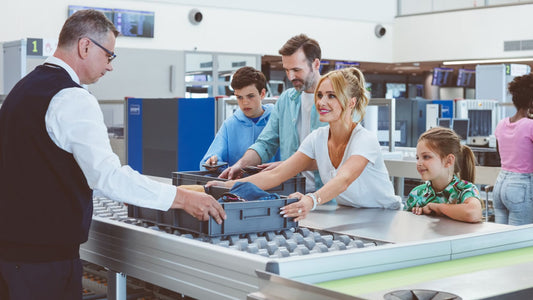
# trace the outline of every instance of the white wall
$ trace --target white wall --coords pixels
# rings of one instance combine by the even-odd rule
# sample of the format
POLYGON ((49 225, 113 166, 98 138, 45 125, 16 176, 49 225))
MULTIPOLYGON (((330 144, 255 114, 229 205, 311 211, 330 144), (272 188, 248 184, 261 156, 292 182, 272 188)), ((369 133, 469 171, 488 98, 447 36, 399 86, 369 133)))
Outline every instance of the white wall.
MULTIPOLYGON (((117 48, 176 50, 189 50, 276 55, 279 48, 290 36, 303 32, 320 41, 325 59, 340 59, 391 63, 400 62, 533 56, 533 51, 503 52, 503 41, 533 39, 533 4, 476 9, 396 18, 396 0, 336 0, 330 4, 316 1, 296 0, 272 0, 268 1, 248 0, 221 1, 217 0, 65 0, 42 1, 36 0, 1 0, 0 9, 0 42, 30 37, 56 39, 67 14, 68 5, 73 5, 155 11, 155 38, 120 37, 117 41, 117 48), (191 25, 188 20, 188 13, 193 8, 199 8, 205 18, 200 25, 191 25), (378 38, 373 34, 377 23, 385 25, 388 33, 382 38, 378 38)), ((417 0, 420 6, 426 0, 417 0)))
MULTIPOLYGON (((321 43, 324 58, 384 62, 402 62, 459 59, 533 56, 533 51, 503 52, 503 41, 532 39, 533 16, 533 4, 487 8, 395 18, 397 8, 395 0, 337 0, 329 3, 301 0, 272 0, 268 1, 248 0, 221 1, 217 0, 99 0, 76 1, 60 0, 47 1, 30 0, 1 0, 0 9, 0 41, 10 41, 28 37, 47 38, 56 38, 67 15, 67 5, 75 5, 155 11, 155 38, 120 37, 116 47, 149 49, 190 50, 196 48, 201 51, 234 52, 260 54, 277 54, 277 50, 290 36, 303 32, 315 38, 321 43), (191 8, 199 8, 205 17, 201 25, 193 25, 188 22, 188 14, 191 8), (381 39, 374 36, 374 28, 379 22, 387 28, 387 34, 381 39)), ((410 0, 415 5, 423 5, 427 0, 410 0)))
POLYGON ((533 17, 533 4, 478 9, 396 18, 394 23, 393 60, 399 62, 472 59, 519 57, 532 57, 533 51, 516 51, 504 52, 504 41, 517 40, 528 40, 533 39, 533 17))
POLYGON ((154 38, 119 37, 116 47, 127 48, 211 51, 277 55, 277 51, 286 40, 292 36, 303 32, 318 40, 322 47, 324 58, 364 61, 392 61, 393 20, 396 13, 396 0, 367 1, 363 0, 339 0, 327 5, 321 2, 300 0, 273 0, 269 1, 165 0, 142 1, 136 0, 95 0, 79 1, 55 0, 51 1, 31 0, 2 0, 0 7, 0 41, 10 41, 28 37, 43 38, 57 38, 59 31, 67 16, 68 5, 77 5, 110 8, 116 8, 151 11, 155 12, 154 38), (191 25, 188 20, 188 13, 194 7, 202 11, 204 19, 200 25, 191 25), (374 35, 374 26, 379 23, 383 24, 387 30, 386 36, 380 39, 374 35))

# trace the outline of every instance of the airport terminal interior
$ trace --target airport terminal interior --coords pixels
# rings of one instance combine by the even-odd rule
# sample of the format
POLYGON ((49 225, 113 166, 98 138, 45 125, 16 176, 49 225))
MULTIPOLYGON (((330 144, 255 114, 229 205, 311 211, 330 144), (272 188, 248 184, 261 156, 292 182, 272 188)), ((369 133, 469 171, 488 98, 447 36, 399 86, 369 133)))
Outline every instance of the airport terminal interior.
MULTIPOLYGON (((173 0, 53 1, 50 28, 33 25, 0 34, 0 107, 14 84, 50 56, 57 46, 57 33, 68 16, 81 9, 101 10, 119 29, 112 72, 87 89, 98 99, 112 148, 122 163, 155 180, 176 185, 203 185, 217 177, 221 170, 199 170, 199 163, 224 121, 240 109, 230 84, 234 71, 247 65, 263 72, 268 82, 264 103, 275 104, 281 94, 293 86, 283 67, 279 49, 290 37, 303 32, 321 44, 320 74, 349 67, 360 68, 366 79, 366 89, 370 100, 362 125, 377 136, 395 194, 405 201, 411 189, 423 183, 416 167, 416 148, 419 135, 436 126, 452 128, 472 150, 476 159, 476 181, 482 201, 482 222, 467 223, 440 216, 415 215, 409 211, 351 207, 329 203, 320 206, 299 223, 279 216, 278 210, 292 201, 286 197, 270 201, 230 202, 224 206, 229 218, 220 226, 213 221, 198 221, 180 210, 159 211, 122 203, 113 199, 95 195, 93 217, 88 241, 81 245, 80 254, 84 264, 83 299, 481 299, 533 299, 533 225, 514 226, 495 223, 492 190, 502 167, 494 132, 499 121, 517 113, 507 86, 514 78, 530 73, 533 65, 533 37, 531 33, 533 1, 503 0, 465 1, 425 0, 335 1, 328 3, 313 1, 233 2, 173 0)), ((306 193, 305 178, 299 175, 268 191, 284 196, 297 192, 306 193)), ((24 9, 16 1, 8 0, 8 9, 24 9)), ((524 160, 533 160, 533 153, 524 153, 524 160)), ((222 194, 211 191, 215 199, 222 194)))

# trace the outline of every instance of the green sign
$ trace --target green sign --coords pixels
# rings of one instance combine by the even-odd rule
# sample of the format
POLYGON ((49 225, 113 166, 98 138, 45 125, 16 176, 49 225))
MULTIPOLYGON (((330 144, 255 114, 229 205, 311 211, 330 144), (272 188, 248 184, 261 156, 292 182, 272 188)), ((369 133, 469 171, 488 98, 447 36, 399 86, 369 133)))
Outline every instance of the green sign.
POLYGON ((522 76, 527 74, 531 72, 531 69, 529 65, 521 64, 505 64, 505 71, 506 75, 517 76, 522 76))
POLYGON ((33 38, 27 38, 27 55, 30 56, 43 56, 43 39, 33 38))

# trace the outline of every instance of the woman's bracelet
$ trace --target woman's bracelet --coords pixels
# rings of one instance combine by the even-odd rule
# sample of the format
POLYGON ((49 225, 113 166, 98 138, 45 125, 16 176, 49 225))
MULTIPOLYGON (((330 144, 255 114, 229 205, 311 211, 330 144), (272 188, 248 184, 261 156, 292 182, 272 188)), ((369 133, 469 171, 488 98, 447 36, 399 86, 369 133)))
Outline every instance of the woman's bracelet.
POLYGON ((313 201, 313 206, 311 210, 312 211, 316 209, 317 205, 321 203, 321 199, 319 195, 318 198, 318 200, 315 193, 307 193, 306 196, 310 197, 313 201))

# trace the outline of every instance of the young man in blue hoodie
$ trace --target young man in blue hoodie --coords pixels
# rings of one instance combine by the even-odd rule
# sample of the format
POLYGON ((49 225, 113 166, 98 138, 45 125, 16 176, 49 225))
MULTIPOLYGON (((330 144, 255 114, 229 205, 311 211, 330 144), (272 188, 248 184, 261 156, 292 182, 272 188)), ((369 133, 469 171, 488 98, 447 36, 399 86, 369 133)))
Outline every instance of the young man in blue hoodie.
MULTIPOLYGON (((269 104, 261 105, 266 93, 266 79, 263 73, 251 67, 242 67, 235 72, 231 82, 231 86, 238 101, 239 109, 235 111, 233 115, 226 119, 216 135, 215 138, 200 163, 200 168, 205 169, 202 165, 216 165, 219 161, 226 162, 231 166, 239 160, 250 146, 254 143, 261 132, 266 125, 269 119, 273 104, 269 104)), ((272 158, 271 162, 279 160, 279 153, 272 158)))
MULTIPOLYGON (((317 41, 303 34, 299 34, 289 39, 279 51, 287 78, 293 84, 293 88, 286 89, 279 97, 271 114, 270 121, 256 141, 235 164, 221 173, 220 178, 236 179, 241 177, 243 168, 250 166, 263 167, 265 171, 274 168, 280 163, 265 164, 279 150, 281 160, 286 160, 297 151, 301 143, 308 134, 319 127, 328 125, 320 120, 314 102, 314 92, 320 77, 320 69, 321 49, 317 41)), ((306 179, 306 192, 312 192, 323 186, 317 171, 307 170, 301 173, 306 179)))

